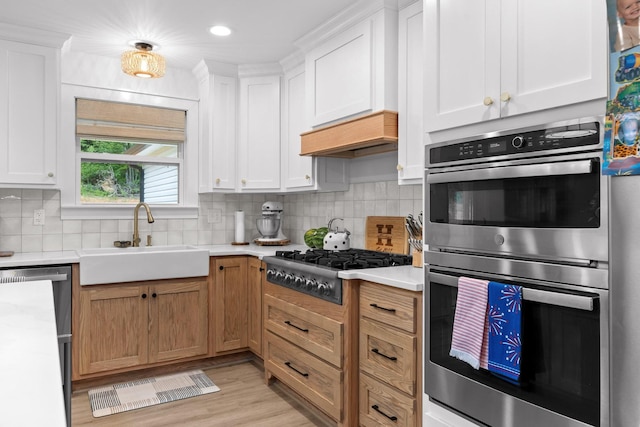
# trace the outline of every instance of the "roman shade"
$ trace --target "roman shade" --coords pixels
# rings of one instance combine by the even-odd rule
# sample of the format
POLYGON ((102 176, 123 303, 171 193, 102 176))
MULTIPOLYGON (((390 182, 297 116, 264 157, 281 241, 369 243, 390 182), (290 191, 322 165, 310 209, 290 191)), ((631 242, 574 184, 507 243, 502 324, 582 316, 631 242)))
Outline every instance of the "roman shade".
POLYGON ((170 142, 176 143, 185 141, 185 130, 186 114, 185 110, 179 110, 157 107, 77 98, 76 103, 76 133, 78 137, 96 139, 103 138, 123 141, 147 141, 170 142))

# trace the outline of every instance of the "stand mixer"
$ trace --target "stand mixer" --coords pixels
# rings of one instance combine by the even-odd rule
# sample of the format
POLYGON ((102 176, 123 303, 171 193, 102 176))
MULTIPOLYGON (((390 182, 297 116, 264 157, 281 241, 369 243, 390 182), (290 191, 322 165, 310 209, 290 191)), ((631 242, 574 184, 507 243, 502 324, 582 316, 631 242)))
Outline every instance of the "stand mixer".
POLYGON ((253 241, 259 245, 287 245, 290 241, 282 232, 282 217, 283 205, 279 202, 268 201, 262 204, 262 216, 256 220, 256 225, 261 236, 253 241))

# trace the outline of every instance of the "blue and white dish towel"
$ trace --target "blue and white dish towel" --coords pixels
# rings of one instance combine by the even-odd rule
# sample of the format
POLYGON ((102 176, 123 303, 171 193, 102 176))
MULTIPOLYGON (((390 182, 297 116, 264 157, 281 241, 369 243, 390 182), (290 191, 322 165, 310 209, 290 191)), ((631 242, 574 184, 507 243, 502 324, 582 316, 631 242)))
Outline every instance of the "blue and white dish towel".
POLYGON ((522 286, 504 284, 497 282, 489 282, 488 291, 487 330, 485 332, 488 336, 488 370, 493 373, 515 382, 519 380, 520 374, 521 352, 521 326, 522 286))

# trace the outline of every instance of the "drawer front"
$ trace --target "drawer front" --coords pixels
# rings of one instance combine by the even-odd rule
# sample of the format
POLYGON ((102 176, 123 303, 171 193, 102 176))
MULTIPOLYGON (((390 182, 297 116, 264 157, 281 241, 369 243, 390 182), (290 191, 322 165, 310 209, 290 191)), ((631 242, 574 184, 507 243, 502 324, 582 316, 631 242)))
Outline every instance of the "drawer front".
POLYGON ((269 295, 264 295, 264 306, 265 312, 264 316, 265 328, 339 368, 342 367, 343 345, 343 324, 339 322, 269 295))
POLYGON ((379 323, 362 318, 360 322, 360 351, 359 358, 361 370, 412 396, 415 395, 416 390, 417 348, 416 350, 417 341, 416 337, 403 333, 379 323))
POLYGON ((292 344, 267 331, 264 360, 265 370, 269 371, 284 383, 314 404, 328 415, 339 421, 342 419, 343 406, 342 383, 342 372, 334 367, 320 360, 292 344))
POLYGON ((359 422, 361 426, 374 427, 386 426, 401 427, 416 427, 418 418, 416 400, 406 396, 377 380, 372 378, 360 372, 359 399, 359 422))
POLYGON ((416 333, 416 311, 419 307, 419 298, 420 294, 373 283, 368 282, 364 282, 361 287, 360 292, 360 312, 361 316, 379 321, 406 331, 410 333, 416 333))

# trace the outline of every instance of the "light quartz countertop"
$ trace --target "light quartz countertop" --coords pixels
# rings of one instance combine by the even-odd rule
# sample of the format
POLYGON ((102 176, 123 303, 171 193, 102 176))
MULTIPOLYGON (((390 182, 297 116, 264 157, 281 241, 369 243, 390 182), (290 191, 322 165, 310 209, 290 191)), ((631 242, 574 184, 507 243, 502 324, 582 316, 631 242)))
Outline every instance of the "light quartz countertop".
MULTIPOLYGON (((413 291, 422 291, 424 279, 422 269, 411 266, 401 266, 399 267, 390 267, 341 271, 338 276, 344 279, 361 279, 413 291)), ((79 263, 79 254, 75 251, 60 251, 56 252, 18 253, 10 257, 0 257, 0 268, 20 267, 42 265, 79 263)), ((209 250, 210 256, 223 256, 246 255, 261 258, 274 255, 276 251, 283 250, 289 251, 294 250, 306 251, 309 247, 299 244, 295 244, 283 246, 261 246, 252 243, 248 245, 233 245, 229 244, 217 245, 197 245, 197 247, 209 250)))
POLYGON ((52 285, 50 280, 22 283, 12 283, 0 284, 0 385, 0 402, 2 402, 2 425, 18 427, 45 426, 66 427, 66 420, 59 358, 52 285))

